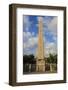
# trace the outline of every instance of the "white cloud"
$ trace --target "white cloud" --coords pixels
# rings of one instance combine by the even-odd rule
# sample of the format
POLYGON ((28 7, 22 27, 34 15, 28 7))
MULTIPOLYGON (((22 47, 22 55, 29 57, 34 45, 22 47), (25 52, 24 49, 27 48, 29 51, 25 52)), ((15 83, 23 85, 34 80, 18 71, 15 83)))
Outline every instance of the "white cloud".
POLYGON ((32 23, 29 19, 29 17, 25 15, 24 17, 23 15, 23 20, 26 32, 27 31, 29 31, 29 27, 30 27, 32 23))
POLYGON ((35 34, 35 32, 32 32, 32 36, 36 35, 35 34))
POLYGON ((26 24, 30 21, 29 20, 28 16, 24 15, 23 17, 24 21, 24 24, 26 24))
POLYGON ((30 30, 29 29, 29 25, 30 27, 29 22, 29 18, 27 16, 23 16, 23 21, 25 28, 26 31, 30 30))
POLYGON ((44 26, 44 32, 46 29, 50 31, 50 33, 54 35, 55 37, 57 34, 57 17, 56 16, 52 18, 54 19, 48 19, 44 18, 43 20, 44 26))
POLYGON ((35 54, 36 53, 36 49, 35 45, 37 45, 38 40, 37 36, 35 37, 31 36, 33 37, 29 37, 25 43, 24 41, 24 54, 35 54), (34 49, 34 47, 35 47, 35 48, 34 49))
MULTIPOLYGON (((43 36, 44 40, 44 54, 47 58, 51 52, 51 54, 57 54, 57 42, 52 42, 46 41, 48 40, 44 37, 43 36)), ((56 37, 53 38, 56 39, 56 37)))
POLYGON ((52 30, 56 28, 57 28, 57 17, 54 17, 49 24, 49 26, 50 26, 52 30))
POLYGON ((51 30, 54 35, 57 35, 57 17, 54 17, 50 23, 49 22, 48 29, 51 30))
POLYGON ((50 53, 53 54, 57 54, 57 45, 56 44, 52 42, 49 42, 45 44, 45 50, 44 48, 45 52, 45 56, 48 57, 50 53))
POLYGON ((43 23, 45 27, 48 26, 51 21, 52 20, 48 17, 44 17, 43 19, 43 23))
POLYGON ((27 41, 24 41, 24 49, 27 48, 33 47, 33 46, 37 44, 38 40, 37 42, 38 38, 37 36, 33 36, 34 34, 35 33, 25 32, 24 33, 24 39, 27 41))
POLYGON ((24 38, 28 38, 31 37, 31 33, 29 32, 23 32, 24 38))
POLYGON ((36 45, 38 41, 38 37, 31 37, 33 38, 29 38, 29 42, 31 46, 32 46, 36 45))

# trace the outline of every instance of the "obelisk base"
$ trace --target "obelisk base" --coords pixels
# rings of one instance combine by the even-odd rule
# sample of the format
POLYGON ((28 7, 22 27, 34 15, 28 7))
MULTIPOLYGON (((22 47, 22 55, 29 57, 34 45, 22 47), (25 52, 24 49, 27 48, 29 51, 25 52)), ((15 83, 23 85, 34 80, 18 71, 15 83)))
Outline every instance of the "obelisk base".
POLYGON ((36 72, 45 72, 45 63, 44 59, 37 59, 36 66, 36 72))

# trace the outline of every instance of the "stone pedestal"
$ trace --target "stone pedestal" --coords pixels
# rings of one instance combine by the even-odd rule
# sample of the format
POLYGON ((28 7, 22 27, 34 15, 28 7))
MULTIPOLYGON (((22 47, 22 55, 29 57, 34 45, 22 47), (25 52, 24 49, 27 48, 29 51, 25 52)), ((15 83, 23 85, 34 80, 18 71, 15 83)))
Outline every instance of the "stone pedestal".
POLYGON ((37 60, 36 65, 36 72, 45 72, 45 61, 41 59, 42 60, 37 60))

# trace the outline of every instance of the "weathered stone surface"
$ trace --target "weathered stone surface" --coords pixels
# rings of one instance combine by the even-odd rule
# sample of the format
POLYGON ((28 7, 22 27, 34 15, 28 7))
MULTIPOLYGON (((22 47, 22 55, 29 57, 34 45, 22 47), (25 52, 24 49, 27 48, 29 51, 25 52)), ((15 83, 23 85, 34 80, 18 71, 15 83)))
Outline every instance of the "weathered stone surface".
POLYGON ((41 71, 44 72, 45 71, 45 67, 44 54, 44 48, 43 35, 43 28, 42 17, 39 17, 38 24, 38 47, 37 51, 38 49, 37 53, 38 51, 37 55, 36 66, 36 71, 41 72, 41 71))

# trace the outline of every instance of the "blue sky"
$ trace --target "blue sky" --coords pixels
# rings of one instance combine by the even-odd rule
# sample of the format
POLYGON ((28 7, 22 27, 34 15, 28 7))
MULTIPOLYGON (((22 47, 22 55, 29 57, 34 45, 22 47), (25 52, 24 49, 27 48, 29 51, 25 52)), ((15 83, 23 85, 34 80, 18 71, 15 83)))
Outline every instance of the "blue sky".
MULTIPOLYGON (((37 51, 38 37, 38 22, 39 16, 36 16, 32 15, 34 16, 28 15, 24 15, 23 18, 23 40, 24 46, 23 50, 24 54, 29 54, 27 55, 32 54, 34 54, 36 56, 37 55, 37 51)), ((57 52, 57 17, 55 16, 41 16, 43 20, 42 19, 43 25, 43 33, 44 47, 45 56, 48 56, 50 54, 48 53, 56 54, 57 52)))

